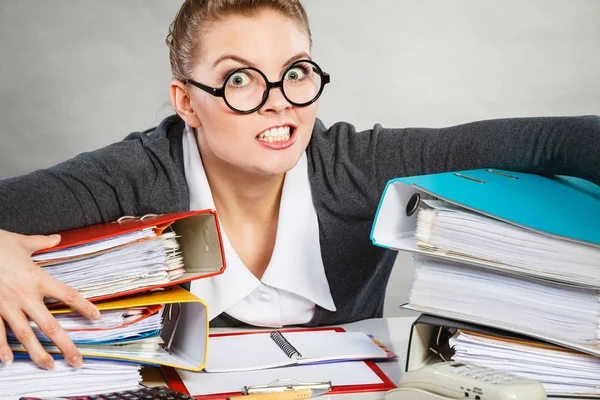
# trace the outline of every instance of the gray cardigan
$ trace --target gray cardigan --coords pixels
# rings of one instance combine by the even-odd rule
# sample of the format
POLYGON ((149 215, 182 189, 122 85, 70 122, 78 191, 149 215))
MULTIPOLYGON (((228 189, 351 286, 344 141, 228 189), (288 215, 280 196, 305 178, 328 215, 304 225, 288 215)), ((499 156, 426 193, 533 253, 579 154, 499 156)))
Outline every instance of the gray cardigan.
MULTIPOLYGON (((349 123, 339 123, 327 128, 317 119, 307 151, 308 168, 314 205, 317 213, 323 262, 337 311, 333 312, 317 307, 313 318, 308 325, 338 324, 382 315, 386 287, 396 252, 373 246, 369 237, 376 209, 385 184, 390 178, 448 171, 491 167, 517 171, 578 176, 600 184, 600 118, 596 116, 527 118, 492 120, 439 129, 408 128, 404 129, 384 129, 379 124, 369 131, 357 132, 349 123)), ((51 168, 0 181, 0 229, 27 234, 46 234, 81 226, 117 220, 120 216, 181 211, 189 209, 189 197, 184 174, 182 149, 183 121, 177 116, 170 116, 150 133, 132 133, 122 141, 93 152, 85 153, 51 168)), ((212 326, 237 324, 233 318, 223 314, 211 322, 212 326)))

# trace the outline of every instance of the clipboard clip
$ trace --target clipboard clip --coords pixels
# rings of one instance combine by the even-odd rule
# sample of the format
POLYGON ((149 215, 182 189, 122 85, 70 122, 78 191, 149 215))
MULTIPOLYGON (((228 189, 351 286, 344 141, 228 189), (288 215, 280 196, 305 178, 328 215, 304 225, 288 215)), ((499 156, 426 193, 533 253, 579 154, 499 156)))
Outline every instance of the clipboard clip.
POLYGON ((313 391, 313 396, 321 395, 330 391, 332 387, 331 381, 325 382, 303 383, 293 379, 284 378, 280 378, 266 385, 244 386, 242 393, 246 395, 264 393, 268 393, 281 392, 289 390, 312 389, 313 391))

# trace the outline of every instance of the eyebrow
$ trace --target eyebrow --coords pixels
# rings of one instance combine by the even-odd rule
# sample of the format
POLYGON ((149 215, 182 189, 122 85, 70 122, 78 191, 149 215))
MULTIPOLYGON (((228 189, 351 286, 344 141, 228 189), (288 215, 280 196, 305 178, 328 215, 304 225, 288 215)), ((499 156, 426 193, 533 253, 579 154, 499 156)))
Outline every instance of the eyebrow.
MULTIPOLYGON (((237 62, 241 64, 256 68, 256 65, 250 61, 238 56, 230 54, 227 54, 220 57, 213 63, 213 67, 217 66, 220 62, 227 60, 232 60, 237 62)), ((307 59, 312 60, 309 54, 305 52, 301 52, 284 62, 283 67, 287 66, 293 62, 300 59, 307 59)))

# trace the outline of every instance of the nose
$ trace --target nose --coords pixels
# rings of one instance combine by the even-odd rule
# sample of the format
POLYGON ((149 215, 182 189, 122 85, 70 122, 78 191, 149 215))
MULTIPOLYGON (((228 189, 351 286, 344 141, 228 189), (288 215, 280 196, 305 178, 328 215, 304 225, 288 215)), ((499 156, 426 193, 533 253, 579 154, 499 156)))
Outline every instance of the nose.
POLYGON ((280 87, 274 87, 269 91, 267 100, 258 112, 265 113, 270 113, 279 114, 284 111, 290 109, 292 106, 285 97, 280 87))

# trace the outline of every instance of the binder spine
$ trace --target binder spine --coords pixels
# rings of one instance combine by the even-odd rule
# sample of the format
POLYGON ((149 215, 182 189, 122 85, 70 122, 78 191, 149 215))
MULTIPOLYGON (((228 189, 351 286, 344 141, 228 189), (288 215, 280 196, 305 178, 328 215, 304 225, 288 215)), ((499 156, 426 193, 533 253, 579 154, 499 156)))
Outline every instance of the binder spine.
POLYGON ((271 338, 290 359, 295 355, 299 357, 303 357, 294 346, 282 335, 280 331, 273 331, 270 335, 271 338))

